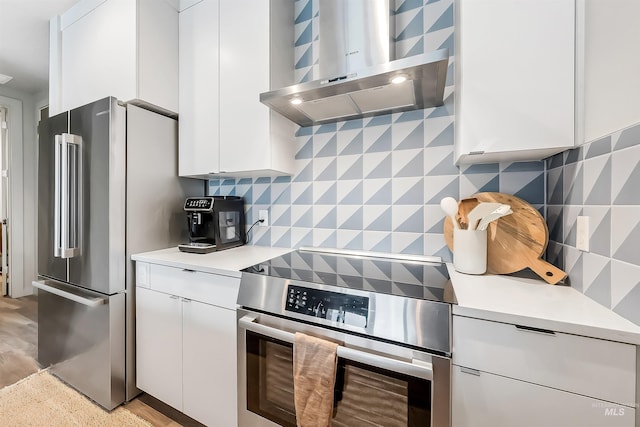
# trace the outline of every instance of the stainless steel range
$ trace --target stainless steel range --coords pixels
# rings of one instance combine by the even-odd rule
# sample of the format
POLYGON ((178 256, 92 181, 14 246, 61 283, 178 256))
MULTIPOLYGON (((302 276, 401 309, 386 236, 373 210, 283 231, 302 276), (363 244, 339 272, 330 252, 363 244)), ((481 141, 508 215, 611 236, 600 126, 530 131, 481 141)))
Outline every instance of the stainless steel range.
POLYGON ((243 270, 238 301, 238 382, 239 426, 295 426, 293 374, 293 345, 295 333, 300 332, 338 343, 338 358, 332 426, 370 425, 389 426, 450 426, 451 308, 454 298, 446 268, 438 258, 418 257, 401 258, 383 254, 311 248, 304 248, 243 270))

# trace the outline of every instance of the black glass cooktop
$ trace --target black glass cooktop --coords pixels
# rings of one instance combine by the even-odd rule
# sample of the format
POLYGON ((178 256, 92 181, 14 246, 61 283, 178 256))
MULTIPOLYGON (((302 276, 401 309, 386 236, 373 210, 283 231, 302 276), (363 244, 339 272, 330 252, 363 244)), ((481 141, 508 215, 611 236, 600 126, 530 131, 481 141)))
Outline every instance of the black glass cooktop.
POLYGON ((244 269, 243 272, 287 279, 298 282, 309 282, 319 284, 422 299, 451 302, 445 295, 445 288, 449 282, 449 276, 444 263, 430 263, 383 258, 347 255, 298 250, 244 269))

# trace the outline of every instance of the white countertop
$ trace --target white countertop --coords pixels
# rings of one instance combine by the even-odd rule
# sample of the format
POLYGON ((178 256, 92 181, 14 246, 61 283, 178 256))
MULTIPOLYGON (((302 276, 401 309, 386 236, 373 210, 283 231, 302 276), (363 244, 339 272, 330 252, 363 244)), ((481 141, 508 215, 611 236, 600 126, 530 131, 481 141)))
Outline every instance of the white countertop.
POLYGON ((451 264, 447 264, 448 270, 458 303, 453 306, 453 314, 457 315, 515 324, 626 343, 640 345, 640 327, 568 286, 550 285, 541 280, 502 275, 468 275, 457 272, 451 264))
POLYGON ((210 273, 236 277, 241 277, 240 270, 275 257, 280 256, 293 250, 289 248, 266 247, 260 246, 246 245, 207 254, 197 254, 181 252, 177 247, 142 253, 132 255, 132 260, 210 273))

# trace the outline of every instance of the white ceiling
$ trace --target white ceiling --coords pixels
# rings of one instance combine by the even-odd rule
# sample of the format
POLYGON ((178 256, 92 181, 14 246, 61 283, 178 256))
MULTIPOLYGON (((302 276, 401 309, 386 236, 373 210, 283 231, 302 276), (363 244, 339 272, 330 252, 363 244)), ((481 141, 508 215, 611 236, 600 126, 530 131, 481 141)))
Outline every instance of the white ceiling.
POLYGON ((0 0, 0 74, 10 75, 14 78, 4 86, 30 93, 34 93, 44 90, 48 87, 49 31, 49 18, 59 14, 70 8, 78 0, 0 0))

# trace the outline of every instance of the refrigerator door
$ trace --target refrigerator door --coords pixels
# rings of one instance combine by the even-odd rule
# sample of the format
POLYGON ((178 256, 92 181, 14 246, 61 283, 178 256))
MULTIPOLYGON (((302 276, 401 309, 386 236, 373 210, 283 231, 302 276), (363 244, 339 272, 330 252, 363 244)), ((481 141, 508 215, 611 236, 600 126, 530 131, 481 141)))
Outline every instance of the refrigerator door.
POLYGON ((79 161, 74 163, 72 154, 68 163, 75 166, 71 168, 70 177, 71 187, 68 204, 63 199, 63 205, 72 207, 76 202, 80 207, 78 215, 68 214, 70 237, 74 236, 73 230, 77 230, 77 237, 81 247, 69 256, 69 282, 87 289, 109 295, 125 291, 125 173, 126 156, 125 135, 125 109, 117 103, 116 98, 105 98, 69 112, 69 133, 80 140, 79 161))
POLYGON ((51 366, 51 372, 108 410, 112 409, 125 400, 125 350, 124 346, 125 322, 125 293, 107 296, 70 285, 50 280, 41 280, 32 284, 38 291, 38 316, 40 320, 38 328, 38 361, 44 367, 51 366))
POLYGON ((61 171, 60 146, 59 141, 62 135, 68 132, 68 113, 63 113, 49 118, 45 117, 40 121, 38 129, 39 140, 38 149, 38 274, 56 280, 67 281, 67 260, 61 257, 61 245, 60 211, 61 205, 60 183, 61 171))

